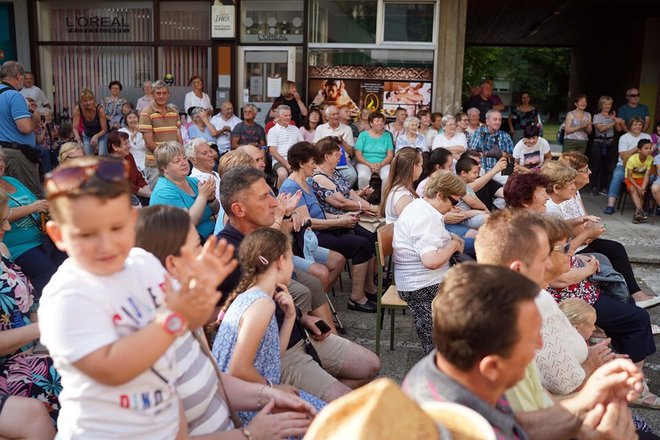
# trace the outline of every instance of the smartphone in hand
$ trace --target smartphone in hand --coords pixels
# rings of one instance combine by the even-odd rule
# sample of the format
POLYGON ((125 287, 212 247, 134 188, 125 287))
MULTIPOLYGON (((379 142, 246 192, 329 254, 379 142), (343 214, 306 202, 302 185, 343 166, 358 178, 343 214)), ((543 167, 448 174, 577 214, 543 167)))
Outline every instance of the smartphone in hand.
POLYGON ((507 165, 505 169, 500 173, 503 175, 510 175, 513 173, 514 167, 515 164, 513 159, 511 158, 507 158, 507 165))
POLYGON ((320 320, 315 323, 315 324, 321 333, 322 334, 324 334, 331 331, 331 328, 325 321, 321 320, 320 320))

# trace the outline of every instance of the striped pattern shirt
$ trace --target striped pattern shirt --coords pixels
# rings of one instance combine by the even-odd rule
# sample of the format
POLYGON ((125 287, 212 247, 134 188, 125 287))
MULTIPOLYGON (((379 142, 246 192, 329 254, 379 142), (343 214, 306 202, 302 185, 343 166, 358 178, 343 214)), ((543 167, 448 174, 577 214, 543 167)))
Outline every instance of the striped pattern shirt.
POLYGON ((234 428, 229 415, 228 407, 218 394, 219 381, 211 359, 203 353, 198 341, 188 332, 175 340, 174 344, 176 360, 176 383, 177 393, 183 404, 189 432, 191 436, 203 435, 230 430, 234 428))
MULTIPOLYGON (((154 141, 157 146, 168 141, 178 141, 178 135, 181 124, 178 113, 175 107, 168 105, 165 113, 160 112, 152 106, 148 106, 141 111, 139 121, 139 128, 142 133, 152 133, 154 141)), ((152 167, 156 167, 154 154, 146 147, 145 156, 145 166, 152 167)))
MULTIPOLYGON (((304 141, 302 134, 295 126, 290 125, 285 127, 277 123, 267 132, 267 146, 271 147, 275 147, 280 156, 287 161, 287 154, 290 147, 295 143, 304 141)), ((273 165, 276 161, 273 157, 273 165)))

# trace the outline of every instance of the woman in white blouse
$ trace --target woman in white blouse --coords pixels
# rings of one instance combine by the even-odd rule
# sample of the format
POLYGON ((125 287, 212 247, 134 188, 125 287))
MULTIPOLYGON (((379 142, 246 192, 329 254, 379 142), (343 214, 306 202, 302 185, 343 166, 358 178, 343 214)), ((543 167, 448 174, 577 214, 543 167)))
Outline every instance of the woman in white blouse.
POLYGON ((136 165, 139 170, 144 173, 145 161, 145 143, 139 127, 139 117, 137 111, 131 109, 125 117, 127 126, 118 130, 122 132, 129 134, 130 152, 135 160, 136 165))
MULTIPOLYGON (((201 77, 196 74, 189 79, 189 85, 193 89, 185 95, 184 106, 184 111, 187 112, 192 107, 201 107, 210 111, 210 116, 212 116, 213 108, 209 97, 203 90, 203 81, 201 77)), ((190 115, 187 122, 191 121, 190 115)))
POLYGON ((457 132, 457 124, 455 118, 450 115, 445 115, 441 120, 443 131, 436 136, 433 141, 432 148, 434 150, 438 148, 443 148, 451 152, 454 159, 454 161, 459 159, 461 154, 467 150, 467 139, 463 133, 457 132))
POLYGON ((420 177, 422 170, 422 158, 421 154, 417 149, 410 147, 405 147, 396 152, 392 162, 389 176, 384 189, 379 215, 381 217, 385 217, 387 223, 394 223, 403 211, 414 199, 418 198, 413 186, 415 181, 420 177))
POLYGON ((466 193, 466 184, 460 178, 450 171, 440 170, 431 175, 424 188, 424 196, 414 200, 406 207, 394 224, 393 251, 394 271, 398 293, 409 305, 424 352, 428 354, 433 350, 431 303, 436 295, 440 283, 449 268, 449 261, 454 252, 463 252, 465 241, 445 229, 443 215, 449 212, 466 193))

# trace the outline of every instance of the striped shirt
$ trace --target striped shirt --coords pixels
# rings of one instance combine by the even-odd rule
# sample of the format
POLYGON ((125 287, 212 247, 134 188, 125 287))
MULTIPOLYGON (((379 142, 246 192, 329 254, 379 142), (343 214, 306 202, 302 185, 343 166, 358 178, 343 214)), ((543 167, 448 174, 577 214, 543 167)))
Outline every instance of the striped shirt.
POLYGON ((177 393, 183 405, 190 435, 196 436, 231 430, 234 426, 230 419, 227 405, 220 397, 218 393, 219 381, 211 359, 204 354, 197 340, 189 332, 176 339, 174 344, 176 360, 176 383, 177 393))
MULTIPOLYGON (((142 133, 152 133, 154 142, 157 146, 168 141, 178 141, 178 136, 180 125, 181 125, 178 113, 175 107, 168 105, 164 114, 157 110, 152 106, 148 106, 142 110, 139 120, 139 128, 142 133)), ((145 155, 145 166, 150 167, 156 167, 155 158, 153 152, 146 148, 145 155)))
MULTIPOLYGON (((284 127, 277 123, 267 132, 267 146, 276 148, 278 153, 283 159, 287 160, 287 154, 289 149, 294 143, 304 141, 302 134, 296 127, 291 125, 284 127)), ((277 162, 275 158, 273 158, 273 165, 277 162)))

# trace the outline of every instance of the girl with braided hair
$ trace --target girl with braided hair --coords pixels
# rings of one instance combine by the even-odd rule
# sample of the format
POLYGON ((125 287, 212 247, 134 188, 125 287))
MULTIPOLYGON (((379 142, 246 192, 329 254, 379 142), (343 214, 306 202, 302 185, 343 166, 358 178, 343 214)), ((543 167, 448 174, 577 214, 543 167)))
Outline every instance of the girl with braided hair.
MULTIPOLYGON (((287 348, 296 317, 296 310, 293 300, 286 287, 290 280, 293 269, 292 251, 291 242, 287 236, 278 230, 270 228, 260 228, 247 235, 242 242, 239 251, 239 263, 243 271, 241 281, 226 301, 220 314, 221 324, 214 342, 212 352, 222 370, 245 381, 263 384, 273 388, 278 388, 298 395, 318 409, 324 406, 324 402, 308 393, 288 385, 279 384, 281 371, 280 358, 287 348), (278 329, 278 321, 281 317, 282 322, 278 329)), ((248 423, 254 416, 255 412, 238 412, 243 423, 248 423)))

